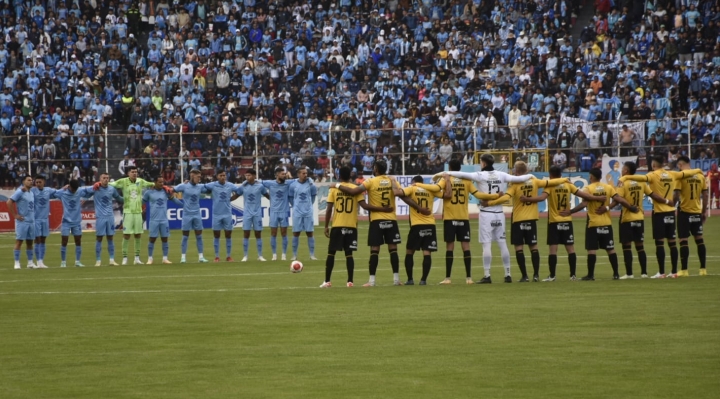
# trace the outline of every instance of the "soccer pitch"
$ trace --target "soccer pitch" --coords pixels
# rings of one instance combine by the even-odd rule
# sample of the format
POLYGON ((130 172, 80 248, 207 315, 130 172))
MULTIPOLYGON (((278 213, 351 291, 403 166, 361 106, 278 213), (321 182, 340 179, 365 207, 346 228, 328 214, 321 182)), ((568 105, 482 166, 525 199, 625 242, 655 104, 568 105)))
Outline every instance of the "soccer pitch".
MULTIPOLYGON (((250 262, 242 264, 242 232, 234 231, 233 262, 198 264, 193 236, 189 240, 188 264, 179 265, 181 232, 172 231, 170 250, 171 265, 162 265, 159 239, 155 249, 155 266, 94 267, 94 232, 83 236, 83 268, 60 269, 59 234, 48 238, 46 270, 12 270, 13 235, 0 235, 0 246, 6 255, 0 273, 0 398, 314 398, 716 398, 720 388, 720 248, 716 246, 720 222, 712 217, 706 225, 709 277, 699 277, 695 245, 691 239, 690 277, 678 279, 613 281, 606 253, 599 251, 595 282, 570 282, 564 249, 559 249, 558 282, 502 284, 503 270, 496 244, 493 248, 493 285, 465 285, 462 252, 457 244, 452 286, 435 285, 445 276, 444 244, 434 256, 428 286, 394 287, 386 249, 381 254, 377 288, 361 288, 367 280, 367 222, 361 222, 354 288, 345 288, 345 257, 337 256, 332 289, 321 289, 327 243, 321 228, 316 229, 318 261, 309 261, 305 236, 300 239, 300 258, 306 269, 300 274, 289 273, 289 262, 256 262, 255 239, 250 239, 250 262)), ((475 220, 471 229, 474 279, 482 278, 482 253, 475 220)), ((579 277, 585 274, 584 220, 575 219, 579 277)), ((546 219, 538 221, 543 278, 547 276, 546 219)), ((657 272, 649 219, 645 219, 649 273, 657 272)), ((213 259, 212 231, 204 232, 205 258, 213 259)), ((270 260, 269 230, 264 231, 264 256, 270 260)), ((415 282, 419 280, 422 258, 415 254, 415 282)), ((147 261, 147 232, 142 240, 141 260, 147 261)), ((516 282, 519 274, 511 247, 512 274, 516 282)), ((400 250, 401 278, 405 281, 403 243, 400 250)), ((73 244, 68 245, 68 265, 74 262, 73 244)), ((403 242, 407 239, 408 222, 401 222, 403 242)), ((120 239, 118 235, 116 261, 120 262, 120 239)), ((225 258, 224 241, 221 237, 221 259, 225 258)), ((438 222, 438 237, 442 237, 442 223, 438 222)), ((640 276, 635 255, 635 276, 640 276)), ((620 251, 620 271, 625 272, 620 251)), ((105 244, 102 258, 107 265, 105 244)))

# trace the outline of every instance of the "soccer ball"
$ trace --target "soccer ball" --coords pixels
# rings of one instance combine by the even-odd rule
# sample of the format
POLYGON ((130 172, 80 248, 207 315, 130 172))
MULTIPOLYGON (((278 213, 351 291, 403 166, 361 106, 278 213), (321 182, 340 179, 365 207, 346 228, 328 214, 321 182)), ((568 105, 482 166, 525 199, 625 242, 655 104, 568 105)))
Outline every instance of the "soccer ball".
POLYGON ((303 264, 299 261, 293 261, 292 263, 291 261, 290 269, 292 273, 300 273, 303 269, 303 264))

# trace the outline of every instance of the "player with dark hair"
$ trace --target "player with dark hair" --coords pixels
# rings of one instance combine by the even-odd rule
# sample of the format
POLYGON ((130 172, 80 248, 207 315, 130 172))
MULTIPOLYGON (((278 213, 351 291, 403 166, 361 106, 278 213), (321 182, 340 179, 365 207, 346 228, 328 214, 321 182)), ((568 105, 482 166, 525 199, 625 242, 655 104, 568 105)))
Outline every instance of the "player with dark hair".
POLYGON ((232 250, 232 233, 234 225, 231 202, 243 194, 243 188, 227 182, 227 176, 225 171, 221 171, 216 174, 216 181, 205 185, 206 189, 211 193, 213 204, 212 219, 212 226, 214 238, 213 244, 215 255, 214 262, 220 262, 220 239, 221 233, 224 229, 226 252, 226 261, 230 262, 234 261, 231 256, 232 250))
POLYGON ((34 251, 37 262, 34 268, 47 268, 44 263, 45 247, 46 238, 49 234, 50 199, 57 190, 45 186, 46 179, 41 175, 35 177, 35 185, 31 190, 35 197, 35 246, 34 251))
POLYGON ((31 269, 36 267, 33 261, 33 242, 35 239, 35 198, 32 190, 33 178, 27 175, 23 180, 21 185, 7 201, 7 205, 10 215, 15 221, 15 227, 16 239, 14 247, 14 269, 21 269, 20 260, 21 249, 24 240, 26 246, 26 253, 28 260, 27 268, 31 269))
POLYGON ((659 269, 659 272, 650 278, 665 278, 665 251, 664 246, 666 240, 670 249, 672 272, 668 277, 677 277, 678 250, 676 244, 676 213, 674 195, 676 180, 702 173, 700 169, 685 170, 680 172, 665 170, 663 156, 655 156, 652 160, 652 167, 653 171, 645 175, 627 175, 620 178, 623 183, 629 180, 648 183, 652 191, 659 194, 662 200, 654 200, 652 220, 653 230, 653 238, 655 241, 656 253, 659 269))
POLYGON ((103 237, 107 238, 109 258, 109 265, 117 265, 114 259, 115 251, 114 241, 115 227, 115 219, 113 205, 113 200, 123 204, 124 199, 119 194, 116 188, 109 186, 109 176, 106 172, 99 175, 100 181, 100 187, 94 192, 94 200, 96 219, 96 240, 95 249, 96 261, 95 266, 101 266, 101 253, 103 237))
MULTIPOLYGON (((333 186, 329 191, 327 203, 324 234, 329 238, 328 251, 326 262, 325 280, 320 288, 331 288, 331 277, 334 265, 336 251, 344 251, 348 276, 346 286, 353 287, 354 263, 353 252, 357 250, 357 236, 358 206, 372 212, 393 212, 390 207, 377 207, 369 205, 365 201, 364 195, 360 194, 355 195, 347 194, 333 186), (332 220, 332 228, 328 227, 332 220)), ((354 188, 355 184, 351 183, 351 169, 347 167, 341 167, 339 171, 340 180, 342 185, 354 188)))
POLYGON ((171 264, 168 258, 169 250, 168 242, 169 232, 169 223, 167 217, 167 203, 169 199, 182 207, 183 203, 177 199, 172 191, 168 190, 164 187, 164 178, 161 176, 157 176, 154 187, 143 192, 143 201, 149 204, 150 208, 150 216, 148 222, 149 237, 148 250, 148 265, 153 264, 153 256, 155 243, 159 235, 161 239, 163 256, 162 264, 171 264))
POLYGON ((74 235, 75 249, 75 267, 85 267, 81 262, 82 248, 81 244, 82 238, 82 232, 81 199, 92 197, 94 193, 92 186, 81 187, 78 180, 74 179, 69 182, 68 188, 59 190, 54 193, 52 198, 56 198, 61 200, 63 208, 63 216, 61 226, 61 267, 66 267, 66 252, 70 234, 74 235))
POLYGON ((305 232, 308 242, 310 260, 318 260, 315 256, 315 242, 314 231, 313 208, 317 194, 317 188, 312 181, 308 177, 308 168, 300 168, 297 172, 298 179, 290 185, 288 197, 293 208, 292 215, 293 224, 292 229, 293 234, 292 245, 293 256, 291 260, 297 260, 297 254, 299 243, 299 237, 302 232, 305 232))
POLYGON ((269 198, 268 191, 266 187, 256 180, 257 172, 253 169, 248 169, 245 174, 245 181, 242 185, 244 205, 243 212, 243 247, 244 255, 241 261, 247 263, 247 258, 251 231, 254 231, 258 256, 258 261, 267 261, 262 255, 263 246, 262 233, 262 196, 269 198))
POLYGON ((195 168, 189 172, 190 178, 189 183, 183 183, 174 187, 174 191, 182 194, 183 202, 182 232, 181 251, 181 263, 185 263, 190 231, 194 229, 196 240, 196 244, 198 252, 198 262, 207 264, 208 260, 204 257, 203 228, 202 217, 200 211, 200 200, 203 193, 209 192, 205 185, 200 183, 201 177, 201 172, 195 168))
MULTIPOLYGON (((676 197, 675 201, 678 202, 677 194, 679 196, 680 208, 678 214, 678 238, 680 242, 680 251, 681 269, 677 276, 689 277, 688 267, 689 251, 688 238, 692 235, 696 243, 700 267, 699 275, 703 276, 707 275, 706 264, 706 249, 703 237, 703 225, 706 221, 708 202, 708 190, 704 175, 697 174, 679 180, 675 189, 676 197)), ((680 156, 677 161, 677 167, 682 171, 690 170, 690 159, 686 156, 680 156)))

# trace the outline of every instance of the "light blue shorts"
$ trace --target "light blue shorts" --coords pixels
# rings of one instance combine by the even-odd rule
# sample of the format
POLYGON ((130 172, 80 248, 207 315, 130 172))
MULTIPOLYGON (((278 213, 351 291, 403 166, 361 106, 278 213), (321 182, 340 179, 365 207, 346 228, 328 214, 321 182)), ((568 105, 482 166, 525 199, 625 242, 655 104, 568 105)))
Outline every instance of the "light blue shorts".
POLYGON ((200 215, 188 216, 187 217, 184 213, 183 216, 181 231, 199 230, 203 230, 202 220, 200 215))
POLYGON ((227 215, 229 216, 221 216, 219 217, 213 216, 212 225, 212 231, 220 231, 222 230, 229 231, 233 230, 234 223, 233 222, 233 216, 227 215))
POLYGON ((82 231, 81 226, 80 224, 70 224, 63 222, 61 225, 61 235, 64 236, 70 236, 68 235, 78 236, 82 235, 82 231))
POLYGON ((166 221, 159 222, 151 221, 149 223, 149 238, 156 238, 159 236, 163 238, 169 237, 169 223, 166 221))
POLYGON ((30 240, 34 240, 36 236, 35 233, 35 222, 28 222, 15 220, 15 224, 16 236, 16 240, 24 240, 22 241, 30 240))
POLYGON ((115 236, 115 220, 114 216, 109 217, 100 217, 96 219, 96 236, 115 236))
POLYGON ((298 232, 314 232, 314 222, 312 216, 293 216, 293 224, 292 229, 293 233, 298 232))
POLYGON ((243 230, 248 231, 252 230, 259 231, 263 230, 262 217, 260 216, 243 216, 243 230))
POLYGON ((269 212, 269 217, 270 219, 269 224, 271 228, 279 228, 277 227, 285 228, 289 226, 288 217, 286 213, 269 212))
POLYGON ((36 220, 35 223, 35 236, 38 237, 45 237, 49 236, 49 222, 46 218, 42 220, 36 220))

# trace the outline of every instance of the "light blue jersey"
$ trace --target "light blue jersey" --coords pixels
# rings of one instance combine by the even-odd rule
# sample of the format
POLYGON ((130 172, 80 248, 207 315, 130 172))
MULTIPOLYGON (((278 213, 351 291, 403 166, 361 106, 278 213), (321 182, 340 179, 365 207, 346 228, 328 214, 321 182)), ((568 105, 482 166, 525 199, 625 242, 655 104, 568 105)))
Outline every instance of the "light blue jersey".
POLYGON ((183 194, 183 205, 182 224, 181 229, 184 231, 194 230, 199 231, 203 229, 202 220, 200 212, 200 204, 201 194, 208 192, 204 184, 183 183, 175 187, 175 191, 183 194))
POLYGON ((291 179, 279 184, 276 180, 266 180, 261 183, 268 189, 270 197, 269 224, 271 228, 284 227, 288 227, 288 218, 290 213, 289 198, 288 198, 290 186, 297 179, 291 179))
POLYGON ((100 237, 107 236, 114 236, 115 232, 115 220, 113 206, 113 200, 123 204, 124 200, 119 194, 117 190, 112 186, 104 187, 101 186, 94 194, 94 200, 96 219, 96 227, 95 225, 96 236, 100 237))
POLYGON ((51 199, 57 190, 45 187, 41 190, 34 186, 31 190, 35 197, 35 237, 47 237, 49 233, 50 198, 51 199))
POLYGON ((252 230, 261 231, 263 227, 262 224, 262 196, 268 194, 268 190, 263 184, 257 181, 253 184, 249 184, 246 182, 242 185, 244 201, 243 218, 243 230, 248 231, 252 230))
POLYGON ((317 187, 309 180, 307 180, 303 183, 296 181, 290 187, 289 198, 293 206, 293 216, 313 216, 313 205, 315 201, 317 193, 317 187))
MULTIPOLYGON (((10 198, 15 202, 17 210, 17 214, 23 217, 25 220, 15 220, 16 240, 35 240, 35 197, 31 190, 25 191, 19 188, 15 192, 10 198)), ((16 261, 20 260, 16 256, 16 261)))
POLYGON ((53 197, 61 200, 63 207, 63 214, 61 232, 63 236, 68 236, 70 232, 73 236, 81 235, 81 223, 82 219, 81 214, 81 199, 93 197, 94 192, 92 186, 79 187, 76 192, 73 193, 66 189, 59 190, 54 193, 53 197))
MULTIPOLYGON (((167 216, 167 209, 168 195, 164 189, 157 190, 153 188, 144 191, 143 196, 143 201, 149 204, 149 219, 148 223, 149 237, 153 238, 160 237, 169 237, 169 224, 167 216)), ((182 206, 182 202, 173 197, 172 201, 182 206)))
POLYGON ((223 230, 228 231, 232 230, 234 225, 231 202, 232 194, 243 195, 244 191, 242 187, 229 183, 222 184, 218 182, 214 182, 205 185, 207 189, 211 194, 213 202, 212 220, 212 229, 215 231, 223 230))

